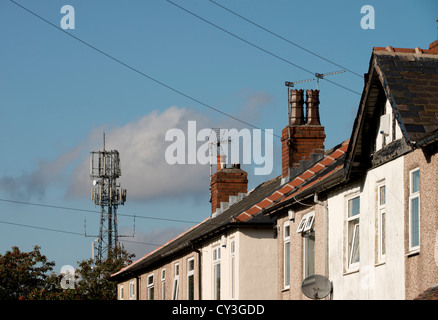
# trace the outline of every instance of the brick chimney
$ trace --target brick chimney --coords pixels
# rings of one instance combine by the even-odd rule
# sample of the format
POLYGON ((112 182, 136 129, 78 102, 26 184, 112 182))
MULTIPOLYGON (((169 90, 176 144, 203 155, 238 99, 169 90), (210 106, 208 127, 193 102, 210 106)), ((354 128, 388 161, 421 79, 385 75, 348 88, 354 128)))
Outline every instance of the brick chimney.
POLYGON ((300 166, 300 161, 312 160, 312 155, 323 154, 325 137, 324 127, 320 125, 319 112, 319 90, 306 90, 306 119, 304 119, 304 107, 303 90, 290 90, 290 114, 289 125, 284 128, 282 132, 282 177, 285 178, 292 175, 300 166))
MULTIPOLYGON (((429 50, 431 50, 438 51, 438 40, 436 40, 429 45, 429 50)), ((437 21, 438 23, 438 18, 437 21)))
POLYGON ((231 168, 226 168, 224 156, 218 156, 217 172, 211 176, 211 193, 212 215, 220 206, 221 202, 228 202, 230 196, 237 196, 241 193, 246 193, 248 180, 247 179, 247 173, 241 169, 239 164, 233 164, 231 168))

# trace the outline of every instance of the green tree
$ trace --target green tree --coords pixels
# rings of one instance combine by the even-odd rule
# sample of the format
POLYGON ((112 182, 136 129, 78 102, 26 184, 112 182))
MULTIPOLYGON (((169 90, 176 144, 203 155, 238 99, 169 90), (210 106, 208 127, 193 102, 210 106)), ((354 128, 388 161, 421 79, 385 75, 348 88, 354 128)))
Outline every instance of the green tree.
POLYGON ((79 292, 82 299, 93 300, 115 300, 117 296, 117 287, 115 282, 110 279, 110 275, 118 271, 123 267, 131 263, 132 259, 135 255, 127 253, 124 249, 117 248, 110 251, 107 258, 102 261, 93 261, 93 259, 85 260, 79 263, 79 268, 76 273, 79 273, 79 280, 76 289, 79 292))
POLYGON ((42 255, 38 246, 34 246, 34 250, 28 253, 20 251, 19 247, 14 246, 11 251, 7 251, 4 255, 0 255, 0 300, 23 299, 28 299, 32 292, 35 291, 44 290, 46 286, 46 281, 49 276, 47 273, 52 270, 55 263, 47 260, 46 256, 42 255))
POLYGON ((69 277, 69 280, 75 282, 71 289, 66 289, 61 286, 62 281, 65 281, 65 274, 56 274, 52 272, 55 262, 49 262, 45 256, 41 254, 40 247, 35 246, 33 251, 28 253, 21 252, 18 247, 13 247, 11 251, 7 251, 4 255, 0 255, 0 300, 24 299, 29 300, 111 300, 116 299, 116 283, 110 280, 110 276, 125 266, 131 263, 132 259, 135 255, 127 253, 124 249, 116 249, 109 252, 108 258, 102 261, 95 261, 91 259, 78 262, 79 269, 75 270, 74 279, 69 277))

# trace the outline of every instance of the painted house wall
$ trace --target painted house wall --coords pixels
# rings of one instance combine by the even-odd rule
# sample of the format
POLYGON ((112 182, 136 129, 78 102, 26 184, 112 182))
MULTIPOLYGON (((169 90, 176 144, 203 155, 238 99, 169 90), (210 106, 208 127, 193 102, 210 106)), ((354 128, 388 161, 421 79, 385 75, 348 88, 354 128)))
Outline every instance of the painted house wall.
POLYGON ((403 156, 396 159, 369 171, 362 180, 351 184, 329 195, 328 203, 329 209, 329 270, 330 278, 333 282, 334 291, 333 299, 405 299, 404 290, 405 285, 404 272, 404 191, 403 156), (360 262, 351 266, 348 262, 349 251, 348 246, 348 200, 353 198, 360 195, 360 211, 359 234, 360 262), (379 221, 378 187, 385 183, 386 195, 385 214, 386 218, 385 239, 386 255, 381 260, 379 253, 380 226, 379 221))
POLYGON ((277 274, 271 270, 275 270, 277 253, 276 248, 276 241, 273 236, 273 232, 271 228, 241 228, 229 233, 222 237, 218 237, 205 245, 202 249, 202 297, 206 300, 211 300, 215 299, 214 271, 214 264, 218 262, 213 260, 214 250, 220 248, 220 270, 221 274, 220 283, 220 300, 243 299, 277 299, 277 293, 276 289, 277 279, 277 274), (234 254, 231 248, 234 241, 234 254))
POLYGON ((239 267, 238 299, 245 300, 253 299, 264 300, 268 300, 277 299, 277 272, 275 272, 277 265, 277 252, 276 239, 274 239, 272 228, 264 229, 254 229, 242 229, 240 233, 239 260, 238 269, 239 267))

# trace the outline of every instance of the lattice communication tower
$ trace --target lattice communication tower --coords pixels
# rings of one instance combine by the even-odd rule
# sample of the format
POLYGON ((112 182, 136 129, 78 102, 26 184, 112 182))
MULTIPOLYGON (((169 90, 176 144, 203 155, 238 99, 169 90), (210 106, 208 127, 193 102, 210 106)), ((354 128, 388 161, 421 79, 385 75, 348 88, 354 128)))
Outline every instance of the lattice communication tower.
POLYGON ((116 181, 121 175, 120 156, 117 150, 105 151, 105 133, 104 135, 103 151, 92 151, 90 162, 90 177, 93 182, 93 186, 91 194, 92 199, 95 205, 101 207, 101 212, 98 241, 97 246, 97 259, 102 261, 106 252, 107 256, 108 252, 115 249, 118 244, 117 209, 119 205, 124 205, 127 194, 127 190, 122 188, 116 181))

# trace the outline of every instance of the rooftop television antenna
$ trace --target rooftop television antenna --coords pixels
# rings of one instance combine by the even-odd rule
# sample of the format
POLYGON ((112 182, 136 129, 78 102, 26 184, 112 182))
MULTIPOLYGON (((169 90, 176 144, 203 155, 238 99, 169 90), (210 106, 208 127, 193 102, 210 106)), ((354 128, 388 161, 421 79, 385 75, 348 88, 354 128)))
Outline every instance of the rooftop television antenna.
POLYGON ((315 300, 322 299, 326 297, 331 294, 333 289, 331 281, 327 277, 320 275, 316 274, 306 277, 303 281, 301 287, 303 294, 307 297, 315 300))
POLYGON ((317 90, 319 90, 319 81, 320 79, 324 79, 325 76, 328 76, 342 73, 346 72, 344 70, 340 70, 340 71, 331 72, 322 74, 318 73, 315 73, 315 78, 304 80, 297 81, 291 82, 287 81, 286 80, 285 85, 288 89, 288 115, 290 119, 290 88, 295 86, 295 84, 298 84, 312 81, 316 80, 317 82, 317 90))

